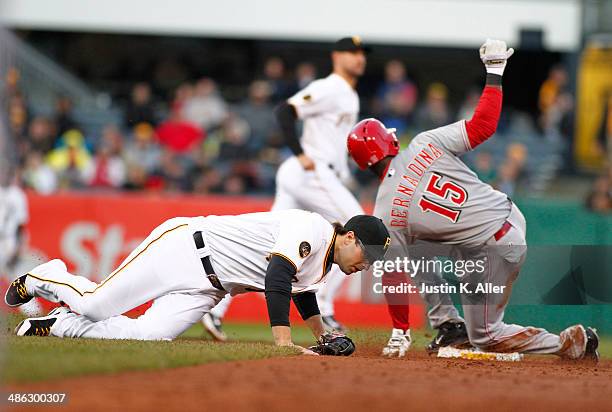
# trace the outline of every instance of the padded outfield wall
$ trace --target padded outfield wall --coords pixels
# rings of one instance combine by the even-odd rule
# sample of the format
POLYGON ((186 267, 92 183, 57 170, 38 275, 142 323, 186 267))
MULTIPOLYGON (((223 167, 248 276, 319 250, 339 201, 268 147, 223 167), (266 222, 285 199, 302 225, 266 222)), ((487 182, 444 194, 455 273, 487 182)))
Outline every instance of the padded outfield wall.
POLYGON ((513 290, 513 298, 506 312, 506 321, 511 322, 545 326, 553 330, 559 330, 569 324, 583 323, 595 326, 601 331, 608 334, 612 333, 612 216, 592 213, 586 210, 581 203, 544 200, 517 201, 527 219, 527 235, 529 246, 527 261, 513 290), (523 302, 537 302, 536 304, 523 304, 523 302))

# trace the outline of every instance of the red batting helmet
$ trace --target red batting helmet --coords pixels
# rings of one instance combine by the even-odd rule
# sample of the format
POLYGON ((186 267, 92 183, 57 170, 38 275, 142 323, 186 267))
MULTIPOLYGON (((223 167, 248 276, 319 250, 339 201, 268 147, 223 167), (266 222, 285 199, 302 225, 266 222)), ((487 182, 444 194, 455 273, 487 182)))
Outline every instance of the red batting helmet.
POLYGON ((399 151, 399 143, 395 134, 395 129, 387 129, 382 122, 373 118, 368 118, 357 123, 350 132, 347 142, 348 151, 359 167, 363 170, 377 163, 387 156, 396 156, 399 151))

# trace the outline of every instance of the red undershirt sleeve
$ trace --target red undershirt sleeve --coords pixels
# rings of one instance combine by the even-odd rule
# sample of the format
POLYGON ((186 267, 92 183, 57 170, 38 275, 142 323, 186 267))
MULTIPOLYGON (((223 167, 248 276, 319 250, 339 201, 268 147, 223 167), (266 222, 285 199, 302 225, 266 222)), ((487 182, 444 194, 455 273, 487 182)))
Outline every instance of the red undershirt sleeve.
POLYGON ((466 129, 471 149, 473 149, 485 141, 495 133, 499 120, 501 112, 503 96, 502 90, 498 87, 486 86, 481 96, 473 116, 471 120, 466 120, 466 129))

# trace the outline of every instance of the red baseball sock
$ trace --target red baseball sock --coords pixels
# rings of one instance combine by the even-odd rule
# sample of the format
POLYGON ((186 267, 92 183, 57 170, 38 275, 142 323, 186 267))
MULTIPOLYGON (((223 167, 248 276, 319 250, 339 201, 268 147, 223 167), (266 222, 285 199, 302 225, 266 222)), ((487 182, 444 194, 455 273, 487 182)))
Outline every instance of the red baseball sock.
MULTIPOLYGON (((409 321, 409 297, 408 293, 385 293, 385 297, 388 305, 388 310, 392 320, 393 328, 400 329, 404 331, 408 330, 410 328, 409 321)), ((396 273, 385 273, 382 278, 383 286, 399 286, 408 280, 404 273, 396 273)))

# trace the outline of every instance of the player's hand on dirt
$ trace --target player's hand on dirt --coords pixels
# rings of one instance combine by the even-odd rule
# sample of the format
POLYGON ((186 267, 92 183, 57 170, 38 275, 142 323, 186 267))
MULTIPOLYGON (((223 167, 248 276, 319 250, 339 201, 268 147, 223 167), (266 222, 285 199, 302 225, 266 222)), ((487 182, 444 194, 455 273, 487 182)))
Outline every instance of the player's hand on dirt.
POLYGON ((481 59, 485 66, 488 73, 496 74, 502 76, 508 59, 514 54, 514 49, 510 48, 508 50, 506 43, 501 40, 497 40, 487 39, 483 45, 479 49, 481 59))
POLYGON ((290 342, 277 342, 276 344, 277 346, 294 348, 295 349, 300 352, 301 355, 318 356, 319 356, 319 354, 309 349, 307 349, 298 345, 296 345, 289 341, 290 342))
POLYGON ((313 160, 309 157, 303 153, 297 156, 297 158, 304 169, 308 171, 316 169, 315 168, 315 164, 313 160))
POLYGON ((296 345, 292 345, 292 346, 300 351, 302 355, 313 356, 319 356, 319 354, 309 349, 296 345))

